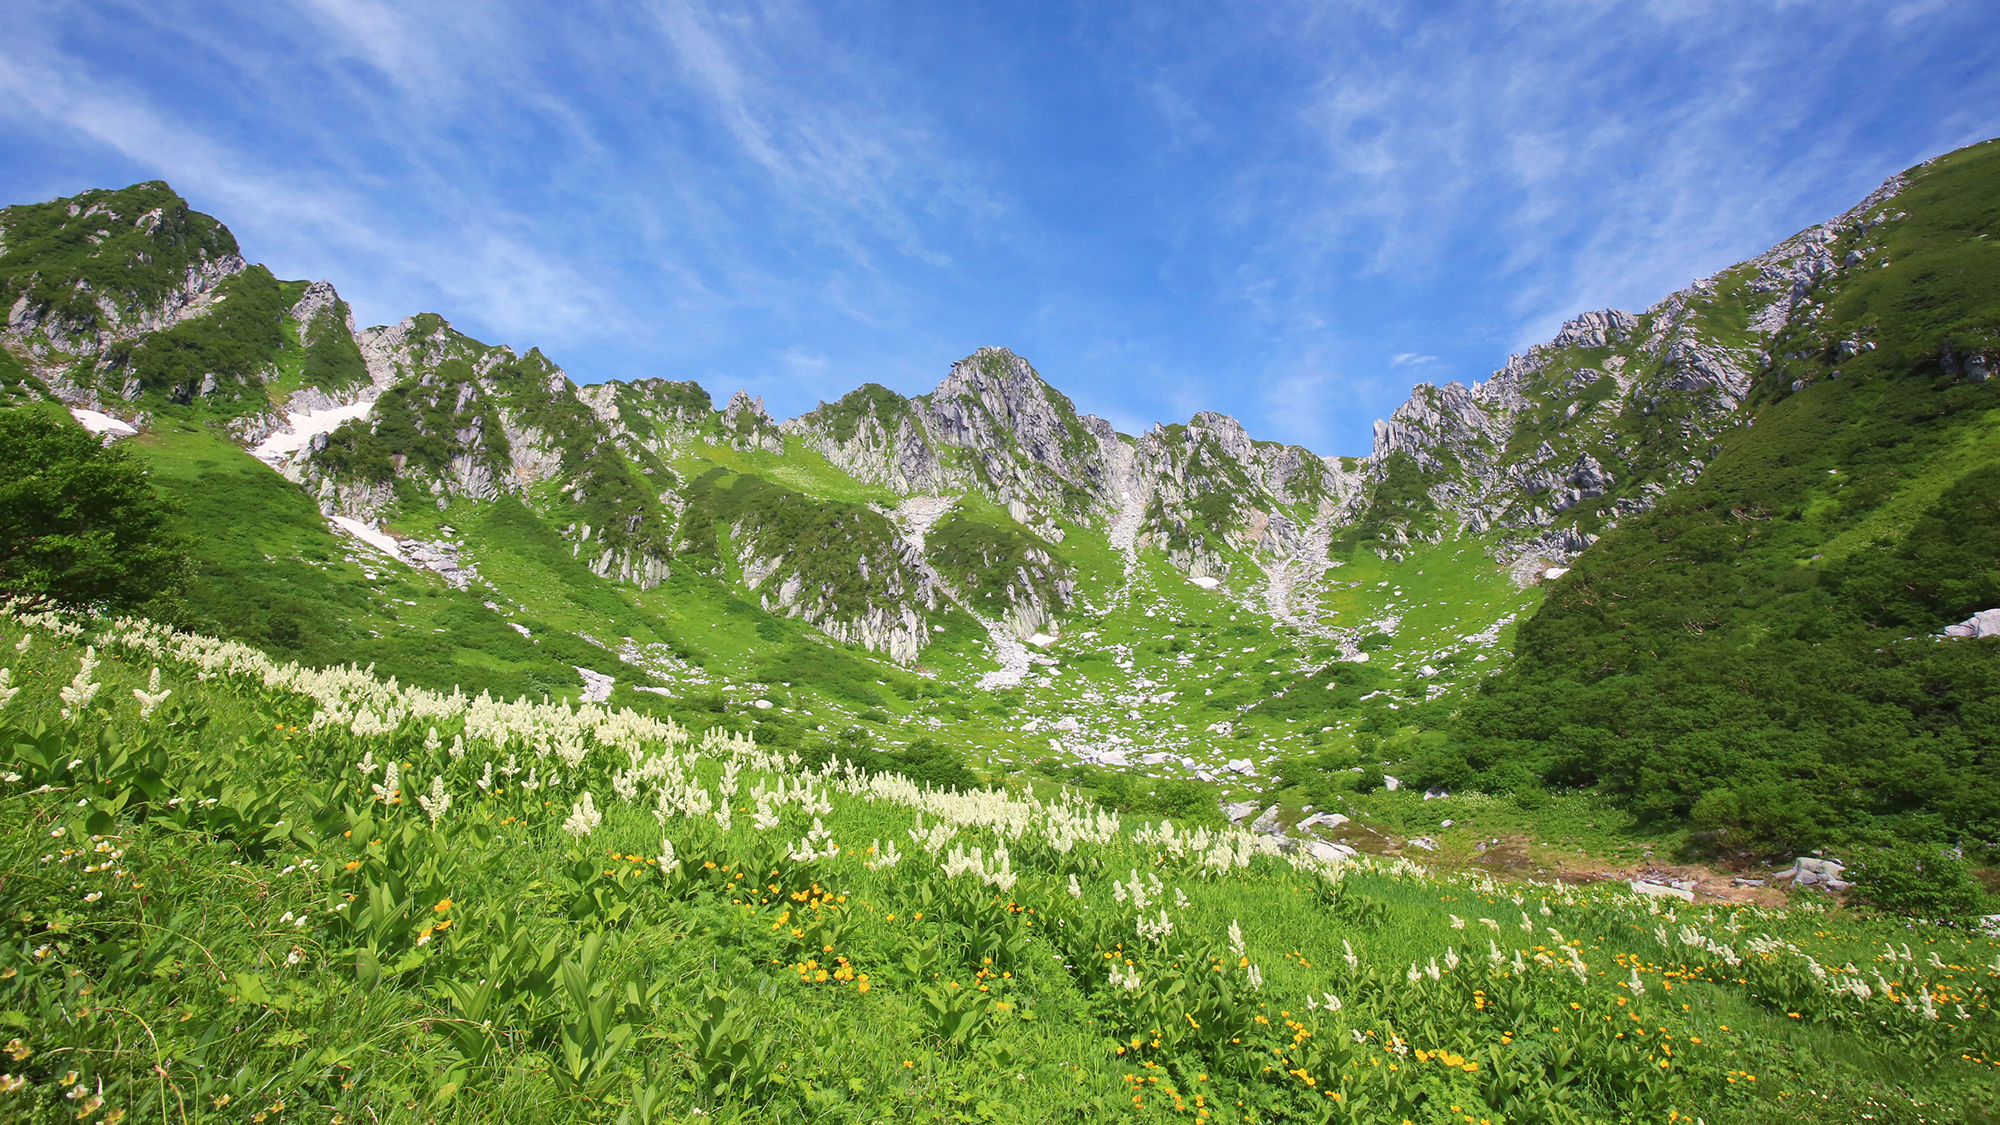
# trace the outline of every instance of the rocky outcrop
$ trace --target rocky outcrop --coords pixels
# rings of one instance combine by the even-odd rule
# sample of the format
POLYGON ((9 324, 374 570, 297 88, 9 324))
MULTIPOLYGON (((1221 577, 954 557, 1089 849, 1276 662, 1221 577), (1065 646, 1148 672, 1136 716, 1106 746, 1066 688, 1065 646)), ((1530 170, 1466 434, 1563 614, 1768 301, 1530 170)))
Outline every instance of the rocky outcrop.
POLYGON ((212 218, 193 211, 163 183, 157 181, 113 191, 92 189, 69 199, 0 209, 0 246, 6 246, 7 269, 0 277, 0 309, 6 310, 0 340, 58 395, 78 404, 97 404, 103 395, 120 396, 125 387, 98 379, 114 345, 136 340, 210 311, 224 282, 248 268, 229 232, 212 218), (91 247, 84 259, 76 258, 80 244, 91 247))
POLYGON ((765 409, 762 398, 751 398, 746 391, 738 389, 722 413, 721 421, 722 429, 734 447, 745 451, 755 448, 781 454, 784 449, 783 436, 776 423, 765 409))

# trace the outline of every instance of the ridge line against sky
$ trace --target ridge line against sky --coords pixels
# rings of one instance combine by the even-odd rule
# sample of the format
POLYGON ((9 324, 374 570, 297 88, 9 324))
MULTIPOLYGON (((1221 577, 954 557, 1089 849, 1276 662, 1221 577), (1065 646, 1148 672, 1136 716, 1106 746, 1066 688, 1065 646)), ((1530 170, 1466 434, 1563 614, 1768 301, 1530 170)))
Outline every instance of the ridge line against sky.
POLYGON ((247 257, 285 276, 332 280, 365 325, 435 310, 475 338, 545 351, 578 379, 695 378, 719 398, 742 385, 788 417, 870 381, 917 395, 978 345, 1011 347, 1079 405, 1132 433, 1206 409, 1237 415, 1255 435, 1353 455, 1416 381, 1475 381, 1588 308, 1639 308, 1842 211, 1899 169, 2000 131, 2000 12, 1976 3, 1310 3, 997 4, 592 2, 17 0, 0 60, 0 202, 24 202, 161 177, 237 233, 247 257))

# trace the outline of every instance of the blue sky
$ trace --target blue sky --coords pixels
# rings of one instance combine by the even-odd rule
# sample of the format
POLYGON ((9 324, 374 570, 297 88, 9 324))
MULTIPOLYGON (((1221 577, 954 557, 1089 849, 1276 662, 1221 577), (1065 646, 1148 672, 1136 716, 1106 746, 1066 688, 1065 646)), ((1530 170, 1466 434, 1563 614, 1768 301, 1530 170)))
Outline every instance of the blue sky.
POLYGON ((432 310, 488 342, 541 347, 581 382, 653 376, 696 379, 719 397, 746 386, 783 418, 870 380, 919 394, 977 345, 1011 346, 1079 404, 1131 431, 1207 408, 1236 414, 1255 435, 1355 455, 1415 381, 1477 380, 1584 308, 1648 306, 1672 290, 1845 208, 1897 169, 2000 132, 2000 7, 1984 2, 1590 3, 1577 0, 1403 4, 1147 0, 1138 4, 640 2, 11 0, 0 64, 0 201, 28 201, 159 177, 233 228, 249 257, 285 277, 331 279, 367 325, 432 310))

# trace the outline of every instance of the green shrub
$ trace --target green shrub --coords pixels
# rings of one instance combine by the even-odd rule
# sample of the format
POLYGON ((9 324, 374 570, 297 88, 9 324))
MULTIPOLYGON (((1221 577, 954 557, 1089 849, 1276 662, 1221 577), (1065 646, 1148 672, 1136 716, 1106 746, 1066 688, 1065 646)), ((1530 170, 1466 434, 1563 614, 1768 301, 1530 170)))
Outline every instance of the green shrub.
POLYGON ((1987 908, 1987 895, 1973 878, 1964 859, 1933 845, 1906 841, 1887 849, 1861 855, 1848 867, 1848 876, 1855 885, 1854 896, 1882 911, 1924 920, 1967 924, 1987 908))
POLYGON ((183 541, 168 526, 173 509, 147 481, 144 470, 123 446, 108 447, 81 426, 61 423, 37 409, 0 413, 0 579, 0 599, 14 599, 26 606, 98 607, 127 612, 150 606, 155 615, 186 586, 189 568, 183 541))

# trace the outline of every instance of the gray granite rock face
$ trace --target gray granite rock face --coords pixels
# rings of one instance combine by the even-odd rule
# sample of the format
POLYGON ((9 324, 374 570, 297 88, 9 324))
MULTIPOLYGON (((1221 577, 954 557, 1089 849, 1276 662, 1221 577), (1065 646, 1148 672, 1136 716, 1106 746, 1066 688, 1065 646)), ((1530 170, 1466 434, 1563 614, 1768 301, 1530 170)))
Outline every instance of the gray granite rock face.
MULTIPOLYGON (((1649 508, 1666 488, 1695 478, 1716 453, 1715 437, 1742 421, 1739 409, 1770 357, 1759 348, 1775 334, 1821 315, 1811 296, 1817 286, 1843 271, 1875 264, 1868 253, 1836 260, 1831 248, 1898 218, 1890 203, 1906 184, 1899 175, 1840 217, 1797 234, 1759 257, 1671 294, 1643 314, 1608 309, 1583 314, 1565 323, 1548 343, 1532 347, 1477 384, 1418 385, 1409 400, 1377 424, 1363 486, 1381 481, 1399 461, 1421 473, 1440 518, 1430 526, 1396 529, 1403 538, 1436 538, 1452 531, 1503 532, 1502 560, 1537 558, 1564 563, 1624 516, 1649 508)), ((1992 358, 1976 353, 1941 357, 1941 366, 1979 380, 1992 368, 1992 358)), ((1853 355, 1869 346, 1854 340, 1853 355)))

